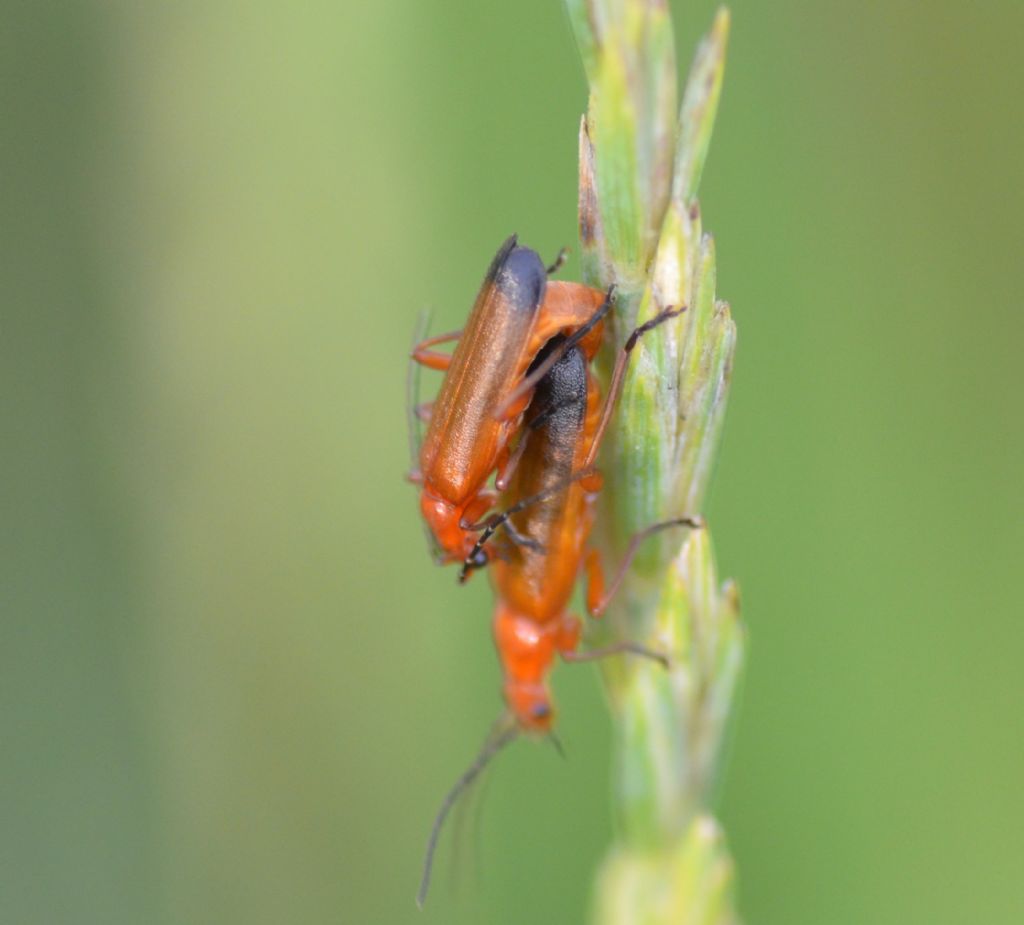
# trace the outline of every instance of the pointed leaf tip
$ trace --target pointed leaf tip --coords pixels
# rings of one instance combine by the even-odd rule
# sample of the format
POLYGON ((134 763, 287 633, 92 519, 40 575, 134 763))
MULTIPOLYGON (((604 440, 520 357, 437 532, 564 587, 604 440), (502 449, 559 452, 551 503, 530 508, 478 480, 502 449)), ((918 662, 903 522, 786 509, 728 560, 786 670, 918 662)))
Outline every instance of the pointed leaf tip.
POLYGON ((673 190, 673 194, 684 203, 690 202, 696 195, 708 149, 716 115, 724 71, 730 21, 728 7, 719 7, 711 30, 700 44, 687 81, 680 114, 679 137, 673 190))

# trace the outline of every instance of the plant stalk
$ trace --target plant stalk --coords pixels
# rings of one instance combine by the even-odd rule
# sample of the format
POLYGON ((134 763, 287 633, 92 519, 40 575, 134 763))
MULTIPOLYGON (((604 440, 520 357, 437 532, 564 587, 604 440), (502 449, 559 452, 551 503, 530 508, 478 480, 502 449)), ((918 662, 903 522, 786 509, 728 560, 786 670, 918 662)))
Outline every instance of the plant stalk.
MULTIPOLYGON (((716 298, 716 256, 713 238, 704 230, 697 195, 722 84, 730 14, 722 8, 696 55, 679 105, 675 48, 670 14, 664 0, 566 0, 590 89, 589 104, 579 132, 579 234, 584 281, 601 289, 615 283, 618 297, 603 357, 603 371, 632 329, 666 307, 686 305, 687 311, 641 340, 631 361, 617 416, 604 443, 600 465, 605 478, 598 532, 606 564, 619 562, 632 536, 657 522, 701 513, 720 438, 737 337, 729 306, 716 298)), ((613 726, 613 812, 616 836, 596 880, 593 920, 603 925, 682 923, 726 925, 737 921, 733 899, 733 865, 710 804, 721 745, 743 661, 744 636, 735 584, 718 580, 709 530, 670 529, 645 542, 596 636, 595 643, 626 638, 670 654, 669 671, 644 659, 609 659, 601 670, 613 726)))

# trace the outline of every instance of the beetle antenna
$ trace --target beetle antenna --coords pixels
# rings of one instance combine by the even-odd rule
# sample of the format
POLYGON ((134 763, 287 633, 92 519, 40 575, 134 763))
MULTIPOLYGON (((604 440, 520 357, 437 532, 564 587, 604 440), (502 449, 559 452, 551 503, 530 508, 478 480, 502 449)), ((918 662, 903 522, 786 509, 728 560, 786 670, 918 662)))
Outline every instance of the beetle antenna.
MULTIPOLYGON (((429 328, 431 312, 429 308, 424 307, 420 312, 414 329, 412 346, 407 368, 406 385, 407 415, 407 432, 409 445, 411 473, 418 470, 420 446, 422 439, 422 431, 420 419, 417 413, 420 393, 420 365, 411 357, 416 345, 424 339, 429 328)), ((436 564, 442 564, 444 560, 443 555, 432 532, 424 523, 424 532, 431 555, 436 564)))
POLYGON ((446 796, 434 821, 428 841, 420 887, 416 897, 418 907, 423 908, 429 888, 434 858, 440 834, 447 816, 464 790, 475 780, 497 753, 514 740, 519 734, 518 728, 514 725, 495 735, 490 735, 472 763, 459 778, 446 796))
POLYGON ((419 402, 420 386, 420 365, 412 358, 412 354, 418 344, 425 338, 430 322, 430 310, 426 307, 420 311, 414 331, 410 357, 407 368, 406 385, 407 413, 407 425, 411 468, 415 469, 418 464, 421 439, 420 421, 416 411, 419 402))
POLYGON ((506 523, 511 516, 524 509, 556 495, 573 484, 594 474, 596 469, 592 466, 582 469, 555 483, 537 494, 524 498, 501 513, 493 515, 481 523, 482 532, 471 551, 464 561, 458 577, 458 581, 461 585, 466 582, 470 573, 478 567, 472 563, 483 547, 502 524, 506 523))

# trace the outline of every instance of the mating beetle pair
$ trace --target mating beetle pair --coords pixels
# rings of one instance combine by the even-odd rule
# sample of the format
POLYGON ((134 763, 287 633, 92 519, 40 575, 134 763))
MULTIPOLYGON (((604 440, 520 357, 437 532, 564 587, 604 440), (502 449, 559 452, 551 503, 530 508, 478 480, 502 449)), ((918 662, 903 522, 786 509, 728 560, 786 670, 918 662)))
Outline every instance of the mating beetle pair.
MULTIPOLYGON (((634 331, 620 352, 604 402, 590 365, 600 345, 604 320, 615 295, 580 284, 547 280, 549 270, 534 251, 518 245, 514 235, 502 245, 490 266, 464 330, 422 341, 413 349, 412 360, 447 373, 436 400, 425 412, 430 421, 419 451, 419 470, 411 477, 421 487, 420 508, 444 562, 462 562, 461 580, 494 559, 491 573, 498 599, 494 623, 495 639, 503 669, 505 699, 518 726, 525 731, 547 732, 553 720, 546 679, 555 655, 578 660, 579 622, 565 611, 581 569, 588 574, 587 610, 597 616, 607 604, 602 569, 596 550, 587 549, 600 477, 593 464, 622 386, 627 361, 640 336, 685 309, 667 309, 634 331), (459 339, 451 356, 432 350, 437 344, 459 339), (487 545, 497 529, 503 530, 499 545, 487 545), (496 506, 506 513, 487 516, 496 506)), ((638 651, 638 647, 623 643, 612 651, 638 651)), ((666 525, 696 522, 686 517, 666 525)))
POLYGON ((502 245, 490 266, 464 330, 427 339, 414 347, 412 360, 447 374, 435 401, 421 412, 429 421, 412 479, 420 488, 420 508, 442 562, 461 562, 460 581, 488 564, 497 600, 492 625, 503 676, 503 694, 509 713, 446 798, 431 834, 420 900, 425 897, 436 840, 449 808, 496 752, 520 733, 549 734, 554 720, 547 680, 556 655, 573 662, 629 652, 665 660, 663 656, 627 641, 589 652, 578 652, 582 624, 567 609, 579 573, 587 572, 587 611, 598 617, 616 590, 641 540, 657 530, 676 525, 700 526, 698 519, 686 517, 654 525, 635 537, 607 592, 598 553, 588 546, 601 479, 594 462, 621 389, 629 356, 642 335, 686 308, 666 309, 632 332, 618 356, 604 401, 590 366, 602 339, 604 317, 613 305, 614 291, 603 292, 578 283, 548 281, 550 271, 534 251, 518 245, 514 235, 502 245), (433 350, 438 344, 458 339, 451 356, 433 350))

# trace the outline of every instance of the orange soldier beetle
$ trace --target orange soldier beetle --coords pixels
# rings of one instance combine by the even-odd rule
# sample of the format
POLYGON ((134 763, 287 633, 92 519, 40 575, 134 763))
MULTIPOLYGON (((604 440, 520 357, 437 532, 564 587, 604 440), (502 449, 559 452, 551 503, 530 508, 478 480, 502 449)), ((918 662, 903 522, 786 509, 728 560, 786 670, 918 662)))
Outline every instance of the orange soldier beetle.
POLYGON ((628 640, 586 652, 577 652, 582 630, 580 620, 566 611, 580 570, 587 572, 587 612, 599 617, 614 595, 643 539, 672 526, 702 527, 699 517, 682 517, 656 524, 634 535, 613 580, 606 591, 597 550, 587 550, 601 478, 593 464, 620 392, 629 355, 642 334, 686 309, 666 309, 634 331, 620 352, 604 404, 582 349, 552 342, 535 366, 547 371, 536 387, 525 418, 518 464, 501 498, 511 505, 502 513, 491 516, 463 563, 460 582, 479 566, 477 554, 501 526, 505 528, 505 541, 490 568, 497 599, 493 623, 494 637, 504 678, 503 693, 508 710, 507 721, 496 728, 474 761, 447 794, 431 831, 418 901, 422 907, 429 884, 434 852, 445 818, 463 790, 481 773, 492 758, 521 733, 551 736, 554 715, 547 679, 556 656, 578 663, 627 652, 657 659, 667 667, 667 658, 628 640))
POLYGON ((515 464, 508 448, 530 399, 531 389, 546 371, 538 368, 529 378, 527 372, 545 344, 555 337, 569 335, 565 343, 578 347, 590 361, 601 343, 603 316, 611 307, 612 289, 605 293, 579 283, 548 281, 547 275, 559 266, 565 252, 547 269, 534 250, 518 246, 515 234, 503 243, 490 265, 464 330, 425 339, 413 348, 412 361, 447 374, 435 400, 429 408, 429 423, 419 450, 419 469, 409 477, 421 486, 420 511, 439 549, 440 562, 462 561, 474 549, 477 568, 487 563, 488 550, 476 543, 481 518, 494 506, 498 492, 485 486, 494 472, 496 490, 502 490, 515 464), (432 347, 451 340, 459 341, 451 355, 435 351, 432 347))

